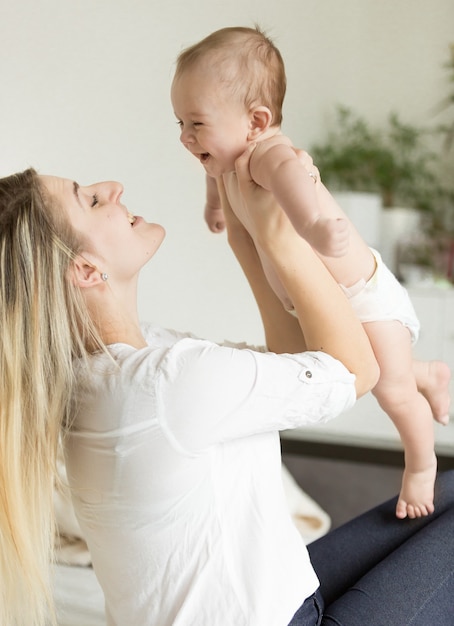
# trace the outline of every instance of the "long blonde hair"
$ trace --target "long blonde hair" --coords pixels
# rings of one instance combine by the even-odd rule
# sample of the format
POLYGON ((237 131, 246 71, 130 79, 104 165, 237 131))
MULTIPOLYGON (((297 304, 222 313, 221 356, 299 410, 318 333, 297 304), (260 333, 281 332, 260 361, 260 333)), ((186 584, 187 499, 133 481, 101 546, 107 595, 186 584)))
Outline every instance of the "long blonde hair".
POLYGON ((73 359, 87 354, 87 348, 102 347, 97 331, 90 319, 78 288, 70 278, 71 263, 82 244, 41 184, 36 171, 30 170, 0 180, 0 588, 0 625, 11 626, 40 626, 55 620, 50 582, 54 539, 53 495, 58 441, 63 425, 70 420, 71 392, 73 384, 73 359))

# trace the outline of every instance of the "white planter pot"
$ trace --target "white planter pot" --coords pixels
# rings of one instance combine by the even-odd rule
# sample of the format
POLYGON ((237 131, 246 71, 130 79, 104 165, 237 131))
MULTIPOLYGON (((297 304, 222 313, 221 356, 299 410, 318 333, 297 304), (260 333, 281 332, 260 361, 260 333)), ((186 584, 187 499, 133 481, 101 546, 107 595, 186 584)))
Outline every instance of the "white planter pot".
POLYGON ((381 220, 382 206, 381 199, 379 194, 351 191, 344 192, 336 192, 332 194, 335 199, 354 225, 368 245, 378 249, 380 245, 381 237, 381 220))
POLYGON ((415 209, 396 207, 382 209, 381 216, 381 228, 380 243, 378 248, 384 261, 391 271, 399 276, 398 257, 398 246, 406 240, 417 234, 420 228, 421 213, 415 209))

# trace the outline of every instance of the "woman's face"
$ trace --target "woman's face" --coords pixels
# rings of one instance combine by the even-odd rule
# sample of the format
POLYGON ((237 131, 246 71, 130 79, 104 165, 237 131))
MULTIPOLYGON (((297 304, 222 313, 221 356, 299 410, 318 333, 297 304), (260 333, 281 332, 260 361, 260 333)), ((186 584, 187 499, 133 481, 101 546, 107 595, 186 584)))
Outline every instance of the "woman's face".
POLYGON ((132 215, 120 201, 123 191, 122 184, 115 182, 103 182, 84 187, 71 180, 50 176, 39 176, 52 197, 57 200, 57 206, 62 207, 73 228, 83 235, 83 241, 87 242, 87 250, 83 251, 90 254, 90 258, 94 258, 95 265, 100 272, 105 272, 112 278, 119 280, 127 280, 136 274, 147 261, 154 256, 165 236, 164 228, 157 224, 146 222, 143 218, 132 215))

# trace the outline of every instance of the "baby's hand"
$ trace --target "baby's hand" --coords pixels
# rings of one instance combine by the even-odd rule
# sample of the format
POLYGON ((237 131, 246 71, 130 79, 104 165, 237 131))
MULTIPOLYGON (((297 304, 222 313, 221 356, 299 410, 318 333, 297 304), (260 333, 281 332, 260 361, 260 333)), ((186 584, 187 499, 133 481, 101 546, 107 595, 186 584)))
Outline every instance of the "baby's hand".
POLYGON ((223 211, 220 206, 215 206, 211 205, 207 202, 204 209, 204 217, 207 224, 210 230, 214 233, 220 233, 224 231, 225 227, 225 220, 223 211))
POLYGON ((210 230, 215 233, 219 233, 223 232, 226 226, 225 218, 221 206, 221 202, 217 186, 216 179, 206 175, 206 202, 204 210, 204 214, 205 220, 210 230))
POLYGON ((348 220, 341 218, 320 218, 311 225, 304 237, 312 247, 323 256, 334 257, 342 257, 347 253, 349 245, 349 225, 348 220))

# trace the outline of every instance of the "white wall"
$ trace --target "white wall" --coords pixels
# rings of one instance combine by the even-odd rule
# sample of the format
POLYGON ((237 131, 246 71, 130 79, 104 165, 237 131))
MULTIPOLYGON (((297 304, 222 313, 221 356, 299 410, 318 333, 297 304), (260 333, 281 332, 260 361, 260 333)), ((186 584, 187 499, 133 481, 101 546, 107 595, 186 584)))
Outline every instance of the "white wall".
POLYGON ((140 304, 142 316, 165 325, 192 331, 216 340, 224 338, 261 342, 262 334, 254 303, 242 275, 228 249, 224 236, 210 235, 203 221, 203 173, 199 164, 181 147, 168 93, 177 52, 218 28, 230 25, 251 25, 256 21, 274 37, 286 61, 289 87, 284 114, 284 130, 302 148, 323 137, 325 119, 337 101, 348 104, 375 121, 386 117, 390 109, 398 110, 410 122, 427 122, 430 109, 446 94, 446 75, 441 65, 448 59, 448 44, 453 41, 454 7, 452 0, 432 0, 431 4, 402 0, 229 0, 17 0, 0 0, 0 176, 32 165, 42 172, 73 178, 84 184, 104 179, 116 179, 126 184, 124 199, 131 211, 163 224, 169 236, 157 257, 144 271, 140 304))

